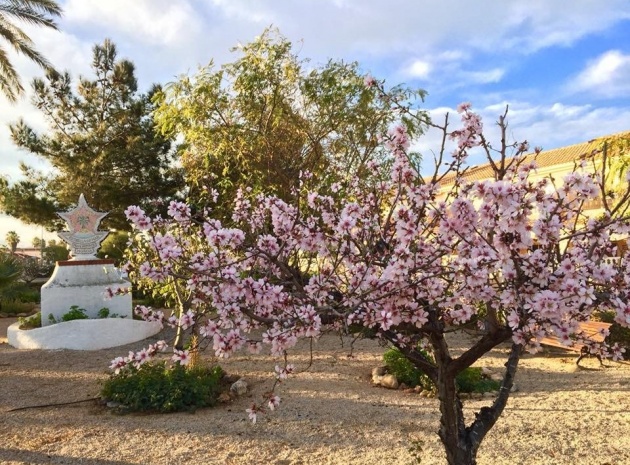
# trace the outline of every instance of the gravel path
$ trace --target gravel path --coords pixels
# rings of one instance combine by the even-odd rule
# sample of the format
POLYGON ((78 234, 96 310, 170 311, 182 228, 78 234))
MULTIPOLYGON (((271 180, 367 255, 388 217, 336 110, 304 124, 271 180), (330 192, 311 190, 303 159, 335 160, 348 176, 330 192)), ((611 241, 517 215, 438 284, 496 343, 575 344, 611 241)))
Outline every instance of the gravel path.
MULTIPOLYGON (((247 420, 245 409, 271 386, 270 372, 275 364, 271 357, 242 355, 221 363, 228 373, 245 377, 251 391, 244 397, 193 414, 147 415, 115 415, 93 401, 64 406, 8 411, 15 408, 88 399, 99 395, 99 381, 106 379, 110 359, 140 348, 148 342, 94 352, 68 351, 20 351, 6 345, 6 327, 16 319, 0 319, 0 464, 166 465, 181 464, 329 464, 392 465, 417 463, 408 450, 412 444, 421 446, 422 465, 446 463, 436 432, 438 427, 437 400, 371 386, 369 380, 371 369, 381 364, 382 348, 373 341, 359 341, 351 358, 347 344, 341 348, 339 337, 325 336, 316 345, 314 365, 282 385, 279 391, 283 401, 278 411, 262 417, 255 426, 247 420)), ((601 370, 596 359, 584 360, 585 369, 576 369, 573 355, 552 350, 551 354, 524 357, 517 378, 518 391, 512 396, 504 414, 481 447, 479 465, 551 464, 630 465, 630 364, 610 362, 601 370)), ((500 370, 506 349, 500 349, 483 359, 481 365, 500 370)), ((295 351, 291 361, 301 370, 308 365, 309 354, 306 344, 295 351)), ((470 416, 489 400, 466 400, 465 409, 470 416)))

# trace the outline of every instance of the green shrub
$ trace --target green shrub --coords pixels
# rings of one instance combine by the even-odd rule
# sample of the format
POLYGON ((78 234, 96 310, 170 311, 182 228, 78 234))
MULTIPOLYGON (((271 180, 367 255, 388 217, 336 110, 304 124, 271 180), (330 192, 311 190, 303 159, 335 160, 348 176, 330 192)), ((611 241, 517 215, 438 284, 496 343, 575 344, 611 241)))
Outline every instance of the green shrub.
POLYGON ((29 317, 22 317, 18 318, 19 328, 21 330, 40 328, 42 326, 41 321, 41 312, 36 313, 36 314, 29 317))
POLYGON ((110 401, 118 402, 130 411, 147 411, 162 412, 193 411, 198 408, 215 405, 220 391, 220 381, 224 374, 223 370, 218 366, 209 368, 200 366, 190 368, 177 364, 171 367, 166 366, 165 362, 146 363, 137 368, 131 366, 112 376, 104 382, 101 392, 101 397, 110 401))
MULTIPOLYGON (((398 381, 412 387, 421 386, 423 390, 435 390, 434 384, 426 374, 412 364, 398 349, 393 348, 386 351, 383 356, 384 361, 390 372, 396 377, 398 381)), ((456 376, 456 384, 459 392, 467 393, 474 392, 481 393, 499 390, 500 382, 484 377, 481 368, 473 367, 468 367, 456 376)), ((428 352, 421 350, 421 353, 432 362, 433 358, 428 352)))
MULTIPOLYGON (((433 390, 433 383, 427 375, 413 365, 398 349, 393 348, 386 351, 383 356, 384 361, 390 372, 396 377, 399 382, 411 387, 421 386, 425 390, 433 390)), ((421 351, 424 356, 433 361, 432 355, 425 351, 421 351)))
POLYGON ((8 300, 6 301, 2 301, 0 305, 0 311, 9 315, 16 315, 22 313, 30 313, 37 306, 33 303, 28 303, 22 302, 18 300, 8 300))
POLYGON ((481 368, 475 367, 469 367, 457 375, 456 382, 459 392, 470 393, 472 392, 481 393, 493 391, 497 391, 500 387, 500 383, 484 376, 481 368))
POLYGON ((51 314, 48 315, 48 319, 51 323, 55 324, 56 323, 82 319, 89 319, 88 315, 86 314, 86 310, 76 305, 71 306, 69 311, 62 315, 60 320, 58 320, 51 314))

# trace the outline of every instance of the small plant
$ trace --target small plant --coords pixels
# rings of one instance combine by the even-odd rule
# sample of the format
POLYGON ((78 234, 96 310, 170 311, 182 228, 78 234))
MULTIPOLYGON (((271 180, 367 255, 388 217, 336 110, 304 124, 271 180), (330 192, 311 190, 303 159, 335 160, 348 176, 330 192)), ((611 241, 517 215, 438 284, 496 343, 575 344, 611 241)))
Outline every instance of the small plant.
POLYGON ((53 314, 49 314, 48 317, 49 322, 53 324, 61 322, 65 322, 74 320, 85 319, 89 318, 87 314, 85 309, 81 308, 76 305, 70 306, 70 310, 61 316, 60 320, 56 319, 53 314))
POLYGON ((77 306, 77 305, 70 306, 70 310, 61 317, 61 321, 65 322, 74 320, 83 319, 87 319, 89 318, 86 313, 86 310, 77 306))
POLYGON ((97 314, 99 318, 108 318, 110 313, 110 310, 106 307, 104 307, 99 310, 97 314))
MULTIPOLYGON (((427 390, 431 391, 435 390, 435 386, 427 375, 417 368, 398 350, 394 348, 385 352, 383 356, 385 363, 392 374, 397 378, 399 382, 404 383, 410 387, 421 386, 423 390, 427 390)), ((464 393, 481 393, 495 391, 499 389, 500 383, 484 376, 481 368, 475 367, 468 367, 456 376, 456 382, 458 391, 464 393)), ((433 357, 428 352, 421 350, 422 354, 429 360, 433 360, 433 357)))
POLYGON ((39 328, 41 327, 41 312, 36 313, 36 314, 29 317, 22 317, 18 318, 19 328, 21 330, 25 330, 39 328))
POLYGON ((218 366, 210 367, 196 366, 188 368, 179 364, 170 367, 164 362, 146 363, 137 368, 130 365, 119 373, 113 375, 103 383, 101 394, 102 398, 120 403, 130 411, 150 411, 164 413, 182 411, 193 411, 199 408, 215 405, 220 391, 220 382, 225 372, 218 366))
POLYGON ((480 393, 496 391, 501 387, 499 382, 484 376, 481 368, 475 367, 469 367, 456 376, 456 382, 459 392, 468 393, 480 393))
MULTIPOLYGON (((385 364, 400 383, 403 383, 410 387, 421 386, 423 390, 433 390, 433 383, 427 375, 413 366, 413 364, 398 350, 393 348, 386 351, 383 356, 385 364)), ((425 351, 421 351, 424 356, 432 360, 431 355, 425 351)))
POLYGON ((410 445, 407 450, 410 454, 412 458, 412 464, 422 464, 422 454, 423 450, 424 442, 420 440, 410 440, 410 445))

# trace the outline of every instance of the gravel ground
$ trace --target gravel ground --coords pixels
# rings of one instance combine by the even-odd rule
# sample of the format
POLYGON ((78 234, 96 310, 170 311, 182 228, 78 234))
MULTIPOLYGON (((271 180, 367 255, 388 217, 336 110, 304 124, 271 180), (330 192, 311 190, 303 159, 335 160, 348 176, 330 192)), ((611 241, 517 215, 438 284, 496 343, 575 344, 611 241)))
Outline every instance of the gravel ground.
MULTIPOLYGON (((309 464, 445 464, 444 454, 436 432, 438 427, 437 400, 372 386, 369 381, 371 369, 381 364, 382 348, 373 341, 359 341, 351 358, 347 342, 343 348, 338 337, 325 336, 315 345, 314 362, 309 370, 301 372, 279 387, 283 401, 279 410, 263 417, 253 426, 244 410, 272 385, 273 358, 265 356, 241 355, 221 363, 226 371, 245 378, 251 388, 247 395, 209 410, 165 415, 116 415, 93 400, 70 405, 10 411, 17 408, 89 399, 98 396, 99 382, 107 378, 109 360, 145 346, 149 341, 107 350, 88 352, 64 350, 48 351, 16 350, 6 343, 6 327, 16 319, 0 319, 0 464, 168 465, 177 464, 265 464, 286 465, 309 464), (409 451, 411 445, 422 448, 419 463, 409 451)), ((518 391, 512 396, 501 419, 483 443, 479 455, 479 465, 553 464, 630 465, 630 363, 609 362, 601 369, 596 359, 584 360, 584 369, 576 369, 572 353, 552 350, 546 354, 524 357, 517 376, 518 391)), ((488 354, 479 365, 499 370, 504 361, 505 347, 488 354)), ((308 365, 309 349, 305 344, 293 352, 292 361, 300 371, 308 365)), ((489 400, 465 400, 465 411, 470 417, 489 400)))

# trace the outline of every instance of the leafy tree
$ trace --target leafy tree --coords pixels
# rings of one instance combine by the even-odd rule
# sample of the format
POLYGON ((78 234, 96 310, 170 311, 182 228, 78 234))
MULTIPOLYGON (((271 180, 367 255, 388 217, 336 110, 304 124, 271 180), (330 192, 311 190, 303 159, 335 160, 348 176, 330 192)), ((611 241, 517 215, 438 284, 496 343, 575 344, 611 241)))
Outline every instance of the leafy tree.
MULTIPOLYGON (((448 465, 475 465, 478 449, 505 409, 523 351, 538 352, 542 337, 553 333, 570 345, 584 342, 592 353, 620 359, 622 348, 590 342, 575 323, 589 320, 598 311, 611 310, 617 323, 630 327, 630 257, 627 253, 618 264, 609 263, 610 237, 629 231, 630 219, 611 216, 589 217, 584 203, 608 192, 598 184, 599 174, 580 168, 558 180, 532 177, 535 166, 525 155, 529 145, 502 140, 495 146, 483 136, 481 118, 466 105, 460 106, 463 126, 453 131, 448 124, 437 126, 445 140, 454 138, 458 148, 449 156, 444 143, 437 149, 434 174, 424 175, 415 170, 407 155, 410 141, 403 126, 393 127, 384 141, 394 155, 389 178, 378 181, 356 178, 344 196, 333 196, 306 189, 299 191, 303 199, 290 204, 273 195, 260 195, 255 203, 239 199, 232 213, 234 224, 227 227, 207 212, 195 212, 188 204, 172 202, 167 218, 149 217, 139 207, 130 207, 126 213, 141 234, 136 234, 127 269, 132 280, 150 282, 157 288, 175 285, 185 293, 185 312, 167 321, 162 314, 147 308, 140 309, 147 319, 159 319, 197 336, 200 348, 208 338, 216 356, 227 357, 243 347, 257 353, 265 347, 278 359, 275 376, 282 380, 294 371, 287 354, 300 338, 316 338, 324 331, 323 321, 345 331, 377 337, 398 350, 436 386, 440 415, 439 436, 445 448, 448 465), (490 351, 507 342, 504 376, 496 398, 473 415, 465 415, 456 378, 490 351), (483 181, 466 180, 466 158, 472 149, 486 152, 494 177, 483 181), (458 339, 454 351, 451 337, 472 328, 479 328, 478 335, 458 339)), ((277 408, 280 398, 272 391, 264 394, 264 402, 247 409, 253 420, 260 411, 277 408)), ((147 350, 113 361, 115 370, 145 361, 147 350)), ((175 346, 173 359, 185 364, 190 360, 190 352, 175 346)), ((505 114, 498 119, 501 134, 509 133, 505 114)), ((629 184, 618 201, 630 200, 629 184)))
POLYGON ((241 55, 238 59, 217 69, 212 62, 192 77, 184 76, 156 94, 156 122, 166 135, 183 135, 182 160, 192 201, 205 200, 219 192, 222 202, 212 208, 228 208, 238 188, 247 185, 254 192, 271 192, 286 200, 291 199, 293 190, 299 185, 300 173, 310 172, 316 175, 310 182, 321 186, 346 179, 356 174, 363 176, 370 171, 366 164, 385 156, 378 139, 393 122, 401 119, 397 106, 413 109, 418 118, 401 117, 411 137, 421 133, 424 123, 424 114, 415 107, 425 95, 424 91, 396 87, 389 92, 390 101, 377 98, 374 89, 366 86, 357 64, 332 61, 314 68, 292 52, 292 44, 275 30, 268 29, 252 43, 232 49, 241 55))
POLYGON ((69 73, 60 74, 50 70, 44 79, 33 80, 34 97, 32 102, 42 111, 49 123, 49 133, 39 135, 23 121, 11 125, 12 140, 20 147, 49 162, 53 168, 49 174, 44 174, 22 165, 24 179, 10 186, 6 180, 0 183, 0 204, 5 212, 26 222, 44 225, 53 230, 60 222, 55 212, 74 206, 82 192, 93 209, 110 213, 103 221, 103 227, 121 229, 128 228, 123 213, 125 206, 134 203, 149 205, 174 196, 181 188, 181 177, 178 170, 173 167, 173 153, 170 140, 155 132, 152 114, 151 96, 160 89, 154 86, 148 94, 138 94, 134 66, 130 61, 117 59, 116 46, 107 39, 103 44, 94 46, 92 66, 96 79, 80 78, 75 93, 71 88, 72 82, 69 73))
POLYGON ((113 231, 107 236, 101 244, 97 256, 100 258, 106 258, 115 260, 117 266, 123 259, 129 237, 128 231, 113 231))
POLYGON ((46 247, 46 241, 43 239, 39 237, 35 236, 32 240, 32 246, 35 248, 42 248, 46 247))
MULTIPOLYGON (((63 245, 49 243, 43 250, 42 258, 45 265, 49 267, 53 267, 57 261, 62 261, 67 260, 69 256, 69 252, 67 248, 63 245)), ((52 239, 50 242, 54 242, 52 239)))
MULTIPOLYGON (((61 16, 62 10, 56 1, 50 0, 0 0, 0 38, 17 52, 24 55, 38 65, 45 69, 50 69, 51 65, 34 47, 32 40, 24 32, 20 27, 16 26, 12 20, 16 20, 20 22, 57 29, 54 18, 61 16)), ((0 45, 0 90, 10 102, 14 102, 24 92, 19 77, 9 58, 6 48, 0 45)))
POLYGON ((5 239, 9 247, 12 254, 14 254, 20 241, 20 238, 18 234, 14 231, 10 231, 6 233, 5 239))

